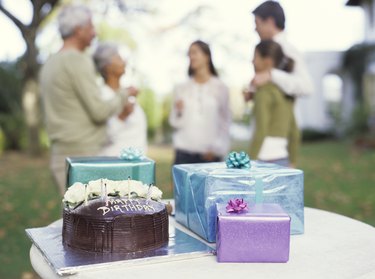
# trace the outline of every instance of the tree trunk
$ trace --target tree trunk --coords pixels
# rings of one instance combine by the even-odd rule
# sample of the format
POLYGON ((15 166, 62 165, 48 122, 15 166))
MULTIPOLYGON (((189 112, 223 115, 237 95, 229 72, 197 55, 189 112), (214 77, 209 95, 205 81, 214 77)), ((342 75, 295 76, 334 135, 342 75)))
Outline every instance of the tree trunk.
POLYGON ((27 49, 22 60, 22 66, 25 74, 24 77, 24 84, 22 97, 22 101, 26 126, 27 126, 28 152, 33 156, 37 156, 41 154, 40 137, 39 138, 40 128, 40 100, 37 80, 39 69, 39 65, 37 61, 38 50, 35 44, 36 32, 36 28, 29 28, 28 31, 23 34, 25 41, 27 45, 27 49))
POLYGON ((33 156, 37 156, 41 154, 41 150, 39 134, 40 130, 40 107, 37 79, 30 78, 24 83, 22 102, 25 120, 26 125, 27 129, 28 147, 28 152, 33 156))

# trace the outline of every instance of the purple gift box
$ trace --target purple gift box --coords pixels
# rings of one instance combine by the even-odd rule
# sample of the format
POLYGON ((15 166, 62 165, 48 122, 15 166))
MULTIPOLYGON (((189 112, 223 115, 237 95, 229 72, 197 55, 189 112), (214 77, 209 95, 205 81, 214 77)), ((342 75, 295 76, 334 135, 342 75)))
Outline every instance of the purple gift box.
POLYGON ((249 206, 246 211, 228 213, 225 204, 217 204, 218 215, 217 222, 217 240, 216 245, 218 262, 287 262, 289 258, 290 234, 290 218, 278 204, 257 204, 249 206))

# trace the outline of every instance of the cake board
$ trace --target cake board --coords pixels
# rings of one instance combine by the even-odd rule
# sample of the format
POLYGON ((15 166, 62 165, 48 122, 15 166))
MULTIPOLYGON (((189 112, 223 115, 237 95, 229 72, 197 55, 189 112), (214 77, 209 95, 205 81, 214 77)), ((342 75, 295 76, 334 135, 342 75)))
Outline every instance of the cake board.
POLYGON ((61 276, 74 274, 81 271, 88 270, 110 268, 116 266, 131 266, 173 261, 188 259, 213 255, 214 250, 203 242, 179 229, 173 217, 169 217, 169 243, 163 247, 151 251, 132 253, 99 253, 79 251, 64 247, 62 244, 62 219, 59 220, 46 227, 34 228, 26 229, 26 233, 33 243, 39 250, 48 263, 54 270, 57 274, 61 276))

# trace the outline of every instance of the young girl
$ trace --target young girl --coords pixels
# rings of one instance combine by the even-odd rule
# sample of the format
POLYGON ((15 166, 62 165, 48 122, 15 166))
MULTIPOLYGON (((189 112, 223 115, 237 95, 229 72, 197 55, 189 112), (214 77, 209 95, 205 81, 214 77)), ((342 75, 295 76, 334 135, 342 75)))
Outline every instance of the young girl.
MULTIPOLYGON (((285 166, 294 166, 296 162, 296 150, 298 146, 299 138, 298 129, 294 118, 293 107, 294 99, 286 95, 274 84, 270 82, 262 86, 257 88, 254 97, 254 106, 255 132, 250 147, 250 154, 252 158, 264 161, 276 163, 285 166)), ((266 40, 261 42, 256 46, 253 61, 255 72, 268 71, 274 68, 280 69, 288 72, 292 72, 294 61, 285 56, 279 44, 271 40, 266 40)))

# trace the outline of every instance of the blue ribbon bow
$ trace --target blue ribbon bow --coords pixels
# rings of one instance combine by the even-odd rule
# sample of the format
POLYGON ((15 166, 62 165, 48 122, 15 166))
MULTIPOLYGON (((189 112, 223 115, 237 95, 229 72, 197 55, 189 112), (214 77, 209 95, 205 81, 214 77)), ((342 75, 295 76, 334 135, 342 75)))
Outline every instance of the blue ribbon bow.
POLYGON ((141 149, 132 147, 130 147, 122 149, 121 154, 120 152, 120 157, 121 159, 130 161, 141 160, 144 158, 143 152, 141 149))
POLYGON ((248 169, 250 169, 251 165, 250 159, 247 153, 243 151, 239 152, 230 152, 226 159, 226 164, 228 168, 248 169))

